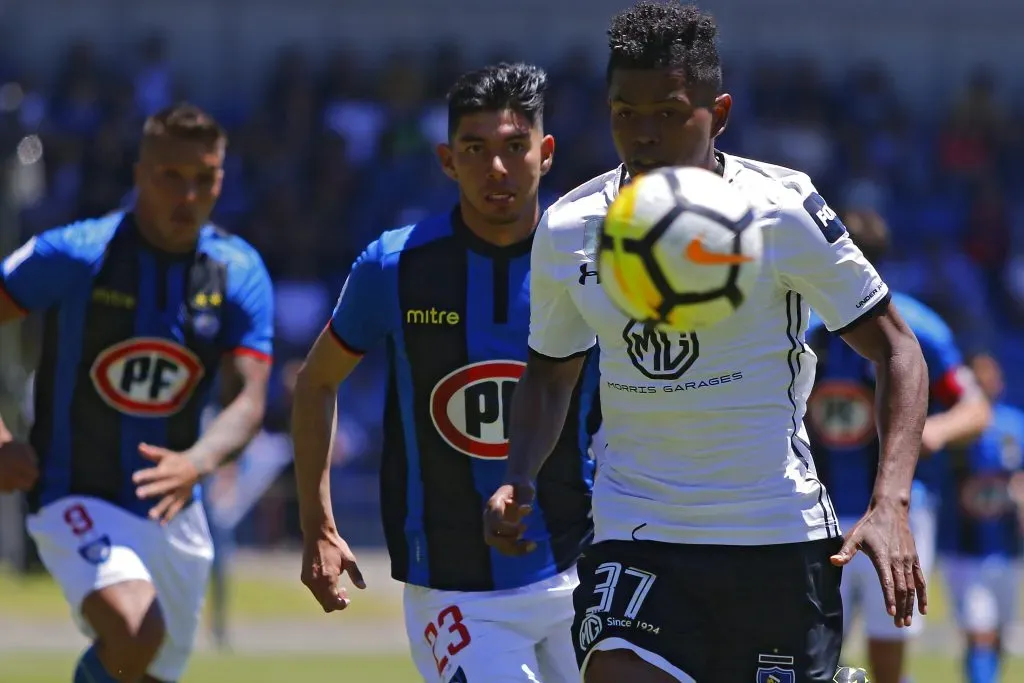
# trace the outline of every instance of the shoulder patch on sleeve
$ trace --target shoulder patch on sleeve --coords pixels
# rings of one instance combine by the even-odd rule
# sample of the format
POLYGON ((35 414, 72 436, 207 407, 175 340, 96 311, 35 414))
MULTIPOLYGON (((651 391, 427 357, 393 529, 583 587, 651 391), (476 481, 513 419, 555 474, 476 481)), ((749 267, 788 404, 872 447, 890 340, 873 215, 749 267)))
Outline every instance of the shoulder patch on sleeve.
POLYGON ((818 193, 813 192, 804 199, 803 206, 818 227, 829 244, 833 244, 841 238, 847 231, 846 227, 838 216, 818 193))

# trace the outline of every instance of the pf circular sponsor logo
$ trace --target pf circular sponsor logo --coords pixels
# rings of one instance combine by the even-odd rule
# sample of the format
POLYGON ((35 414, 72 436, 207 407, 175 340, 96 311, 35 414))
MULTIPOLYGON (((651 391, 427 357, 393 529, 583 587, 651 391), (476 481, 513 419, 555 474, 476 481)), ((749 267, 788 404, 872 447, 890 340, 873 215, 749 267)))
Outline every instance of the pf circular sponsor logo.
POLYGON ((857 382, 842 380, 825 380, 815 388, 808 402, 808 417, 812 427, 824 445, 831 448, 852 448, 865 445, 875 438, 874 398, 873 392, 857 382))
POLYGON ((504 459, 508 453, 508 424, 512 395, 525 366, 522 362, 507 360, 481 362, 465 366, 447 375, 436 384, 430 396, 430 412, 433 423, 440 436, 453 448, 468 456, 483 459, 504 459))
POLYGON ((156 338, 133 338, 107 348, 97 356, 90 370, 90 377, 97 392, 106 403, 123 414, 140 417, 166 417, 179 411, 188 400, 204 375, 203 363, 190 350, 168 340, 156 338))

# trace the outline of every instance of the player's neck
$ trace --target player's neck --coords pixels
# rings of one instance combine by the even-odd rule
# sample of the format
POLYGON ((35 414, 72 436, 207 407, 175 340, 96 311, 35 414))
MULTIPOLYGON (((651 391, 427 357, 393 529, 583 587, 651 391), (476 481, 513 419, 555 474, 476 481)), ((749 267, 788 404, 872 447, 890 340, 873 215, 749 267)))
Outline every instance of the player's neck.
POLYGON ((153 222, 139 213, 138 208, 133 212, 134 222, 138 233, 145 243, 153 249, 159 252, 165 253, 172 256, 176 256, 189 253, 195 250, 196 243, 185 244, 179 243, 170 243, 160 237, 159 231, 153 229, 153 222))
POLYGON ((535 207, 534 212, 526 214, 519 220, 505 224, 496 224, 485 220, 474 213, 472 209, 467 210, 465 204, 460 204, 460 212, 463 223, 470 232, 481 240, 498 247, 507 247, 524 241, 533 233, 539 218, 539 206, 535 207))

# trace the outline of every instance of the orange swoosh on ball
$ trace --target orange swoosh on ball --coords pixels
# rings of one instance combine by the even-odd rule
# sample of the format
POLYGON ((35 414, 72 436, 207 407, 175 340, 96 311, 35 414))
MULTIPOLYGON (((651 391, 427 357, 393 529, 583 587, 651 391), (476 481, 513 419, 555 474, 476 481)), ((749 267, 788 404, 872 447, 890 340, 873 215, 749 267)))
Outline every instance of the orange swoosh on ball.
POLYGON ((702 265, 736 265, 752 261, 752 257, 736 254, 725 254, 707 251, 699 238, 690 241, 686 250, 686 257, 693 262, 702 265))

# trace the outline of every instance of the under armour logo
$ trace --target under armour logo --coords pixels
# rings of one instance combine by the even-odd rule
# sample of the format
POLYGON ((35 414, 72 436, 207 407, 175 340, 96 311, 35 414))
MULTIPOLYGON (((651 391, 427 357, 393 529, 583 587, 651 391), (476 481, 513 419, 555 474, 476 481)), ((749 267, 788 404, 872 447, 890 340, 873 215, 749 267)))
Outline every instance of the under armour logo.
POLYGON ((580 285, 585 285, 588 277, 595 277, 599 285, 600 283, 600 277, 597 270, 588 270, 588 264, 580 264, 580 274, 578 281, 580 285))

